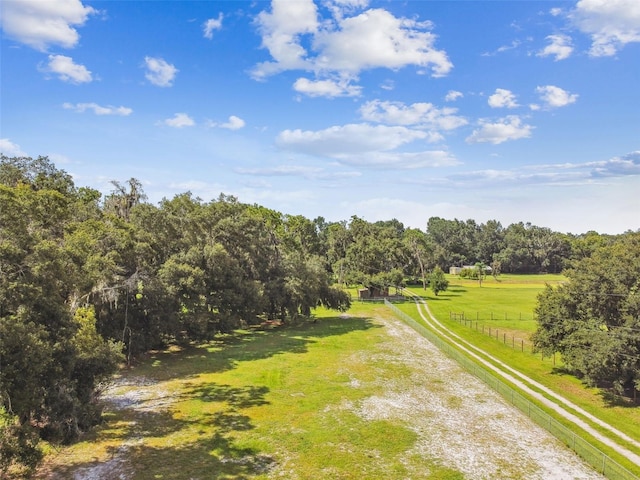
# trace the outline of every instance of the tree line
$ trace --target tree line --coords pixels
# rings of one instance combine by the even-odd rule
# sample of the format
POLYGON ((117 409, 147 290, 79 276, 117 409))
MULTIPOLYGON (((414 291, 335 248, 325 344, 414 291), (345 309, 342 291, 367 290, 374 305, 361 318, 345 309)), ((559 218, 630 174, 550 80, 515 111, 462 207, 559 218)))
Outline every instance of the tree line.
MULTIPOLYGON (((484 223, 430 217, 424 230, 406 227, 397 220, 370 222, 355 216, 340 223, 285 214, 226 195, 207 202, 187 192, 151 205, 137 179, 114 183, 108 196, 92 188, 77 187, 68 173, 55 167, 46 157, 0 157, 0 472, 15 463, 34 466, 40 460, 39 440, 68 443, 100 420, 100 405, 97 401, 100 385, 122 364, 138 354, 173 343, 202 342, 237 328, 272 320, 285 323, 308 317, 317 306, 346 311, 351 302, 342 285, 360 285, 366 288, 400 286, 410 279, 438 291, 447 287, 442 272, 454 265, 491 265, 494 273, 560 272, 583 261, 595 262, 603 249, 616 247, 625 236, 607 236, 592 232, 580 235, 563 234, 522 222, 504 227, 495 219, 484 223)), ((555 337, 538 334, 540 349, 566 348, 555 337)), ((626 305, 620 313, 638 319, 637 311, 626 305)), ((637 271, 634 284, 628 283, 627 293, 637 286, 637 271)))

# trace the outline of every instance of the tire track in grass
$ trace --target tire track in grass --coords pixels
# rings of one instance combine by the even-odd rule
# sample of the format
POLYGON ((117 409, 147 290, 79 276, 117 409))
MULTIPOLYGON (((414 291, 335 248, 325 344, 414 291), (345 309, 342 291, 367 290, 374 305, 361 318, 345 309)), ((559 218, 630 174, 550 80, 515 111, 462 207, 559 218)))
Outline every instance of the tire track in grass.
POLYGON ((599 432, 581 418, 565 409, 564 407, 570 408, 580 415, 603 428, 632 445, 640 448, 640 442, 634 439, 586 411, 560 395, 494 357, 485 351, 475 346, 458 335, 448 330, 431 312, 426 301, 413 293, 409 292, 414 298, 420 316, 433 330, 463 351, 503 378, 507 380, 563 417, 576 425, 604 444, 610 447, 640 467, 640 456, 608 437, 599 432), (534 387, 555 399, 558 403, 554 402, 530 387, 534 387))

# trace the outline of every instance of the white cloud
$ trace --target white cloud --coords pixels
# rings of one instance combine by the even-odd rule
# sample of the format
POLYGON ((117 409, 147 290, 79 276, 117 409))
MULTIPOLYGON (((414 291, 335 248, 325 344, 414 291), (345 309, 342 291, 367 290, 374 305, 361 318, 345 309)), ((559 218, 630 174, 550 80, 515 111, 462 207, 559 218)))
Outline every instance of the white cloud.
POLYGON ((450 90, 445 97, 445 101, 449 102, 458 100, 464 96, 462 92, 457 91, 453 90, 450 90))
POLYGON ((430 168, 447 167, 459 165, 460 163, 452 154, 444 150, 428 150, 416 152, 380 152, 382 151, 353 154, 343 154, 333 156, 342 163, 355 166, 363 166, 377 168, 409 169, 430 168))
POLYGON ((285 0, 273 0, 271 13, 261 12, 257 18, 258 28, 262 36, 262 46, 268 50, 274 61, 261 63, 255 68, 253 74, 258 79, 287 69, 307 69, 311 66, 306 59, 307 53, 305 49, 300 43, 301 35, 315 32, 318 26, 317 15, 317 9, 312 0, 301 0, 293 2, 285 0))
POLYGON ((384 81, 380 86, 383 90, 391 91, 395 89, 395 82, 392 80, 388 79, 384 81))
POLYGON ((0 153, 7 156, 14 157, 22 157, 27 155, 21 148, 18 144, 14 143, 8 138, 0 138, 0 153))
POLYGON ((93 80, 91 72, 84 66, 79 64, 75 64, 72 58, 64 55, 48 55, 49 63, 45 66, 41 66, 40 69, 43 72, 56 74, 60 80, 73 84, 88 83, 93 80))
POLYGON ((417 140, 429 141, 433 137, 430 133, 401 126, 393 126, 361 124, 350 124, 342 126, 336 126, 320 131, 285 130, 277 136, 276 143, 282 148, 308 155, 331 157, 343 164, 381 168, 409 169, 458 165, 458 160, 447 151, 439 150, 418 151, 412 152, 395 150, 417 140))
POLYGON ((92 110, 96 115, 113 115, 126 116, 130 115, 134 111, 130 108, 122 106, 118 107, 110 106, 101 106, 95 103, 80 103, 74 104, 68 103, 64 103, 62 108, 73 110, 79 113, 83 113, 88 110, 92 110))
POLYGON ((508 116, 493 123, 487 120, 479 120, 480 128, 473 131, 472 135, 466 139, 466 143, 482 143, 486 142, 494 144, 499 144, 509 140, 521 139, 530 137, 533 127, 522 123, 521 119, 517 116, 508 116))
POLYGON ((557 35, 550 35, 545 38, 550 42, 544 49, 537 53, 537 56, 543 57, 550 56, 554 56, 556 61, 563 60, 569 57, 572 53, 573 49, 571 37, 563 34, 559 34, 557 35))
POLYGON ((213 39, 213 31, 222 29, 222 21, 224 17, 220 12, 217 19, 212 18, 207 20, 203 25, 204 37, 208 39, 213 39))
POLYGON ((316 167, 297 165, 280 165, 275 167, 263 168, 239 168, 235 169, 236 173, 244 175, 265 176, 286 176, 301 177, 313 180, 335 180, 358 177, 362 175, 360 172, 354 171, 329 172, 322 168, 316 167))
POLYGON ((498 54, 498 53, 502 53, 508 51, 517 49, 521 44, 522 43, 518 40, 514 40, 511 44, 498 47, 495 51, 491 52, 485 52, 481 54, 481 56, 488 57, 494 56, 498 54))
POLYGON ((350 72, 356 74, 364 69, 381 68, 397 69, 410 65, 430 68, 434 77, 446 76, 453 66, 445 52, 434 48, 436 36, 426 30, 431 27, 430 23, 404 18, 397 18, 384 9, 371 9, 357 16, 342 19, 334 30, 324 29, 316 33, 314 45, 320 53, 316 59, 315 66, 323 70, 350 72))
POLYGON ((497 88, 494 94, 491 95, 488 99, 488 104, 493 108, 514 108, 519 106, 516 100, 516 96, 510 90, 499 88, 497 88))
POLYGON ((590 35, 592 42, 589 54, 596 57, 614 55, 628 43, 640 42, 640 2, 636 0, 580 0, 569 16, 583 33, 590 35))
POLYGON ((80 36, 74 26, 82 26, 90 15, 98 12, 91 7, 85 6, 78 0, 4 0, 2 4, 2 12, 0 19, 4 33, 8 36, 39 51, 46 51, 50 45, 58 45, 65 48, 71 48, 77 45, 80 36))
POLYGON ((176 128, 181 128, 185 127, 194 126, 195 122, 188 114, 184 113, 177 113, 171 118, 163 120, 165 121, 160 122, 161 124, 176 128))
POLYGON ((593 162, 585 164, 588 167, 592 168, 591 175, 595 177, 628 176, 633 176, 640 175, 640 151, 635 151, 620 157, 614 157, 608 160, 600 162, 593 162))
POLYGON ((329 79, 313 81, 306 78, 299 78, 293 85, 294 90, 312 97, 327 97, 331 98, 338 97, 345 97, 360 96, 362 89, 360 86, 351 85, 348 80, 341 80, 337 81, 329 79))
POLYGON ((393 102, 375 100, 365 103, 360 109, 361 116, 364 120, 397 125, 411 125, 432 128, 439 130, 451 130, 467 124, 467 119, 456 115, 458 109, 452 108, 444 108, 440 109, 429 103, 415 103, 410 105, 406 105, 401 102, 393 102))
MULTIPOLYGON (((428 31, 432 24, 406 18, 397 18, 384 9, 370 9, 354 16, 348 16, 355 10, 366 7, 366 1, 332 1, 329 6, 334 18, 324 20, 320 18, 315 4, 310 0, 292 2, 285 0, 273 0, 271 12, 261 12, 257 18, 258 29, 262 37, 262 46, 269 51, 272 60, 257 64, 252 73, 255 79, 260 79, 287 70, 301 70, 314 72, 320 81, 330 76, 354 80, 362 70, 378 68, 398 69, 411 65, 430 69, 432 76, 437 77, 448 74, 452 66, 445 52, 434 48, 436 36, 428 31)), ((303 83, 298 88, 331 93, 337 85, 303 83)), ((340 96, 344 96, 345 90, 336 90, 340 96)))
POLYGON ((347 14, 352 14, 357 11, 366 8, 369 4, 369 0, 325 0, 324 5, 330 9, 333 15, 337 19, 341 19, 347 14))
POLYGON ((229 117, 228 121, 219 125, 222 128, 233 130, 237 130, 243 128, 245 125, 245 121, 240 118, 236 116, 233 115, 229 117))
POLYGON ((174 65, 170 64, 161 58, 156 58, 147 56, 145 59, 145 65, 147 69, 145 76, 152 84, 162 87, 168 87, 172 86, 176 75, 179 70, 174 65))
POLYGON ((536 92, 540 94, 540 98, 545 104, 547 108, 557 108, 565 106, 575 102, 578 98, 578 94, 572 94, 558 87, 550 85, 545 86, 540 86, 536 88, 536 92))
POLYGON ((550 185, 582 185, 591 184, 598 178, 640 176, 640 150, 625 155, 601 161, 576 163, 531 165, 509 170, 497 170, 491 169, 476 171, 470 171, 449 176, 448 180, 459 186, 464 186, 471 184, 478 186, 494 186, 502 184, 520 185, 518 186, 543 184, 550 185))
POLYGON ((245 127, 246 123, 243 119, 234 115, 231 115, 226 122, 221 123, 209 120, 206 122, 206 126, 212 128, 222 128, 232 130, 238 130, 245 127))
POLYGON ((389 151, 419 139, 424 139, 428 137, 427 133, 419 130, 411 129, 401 126, 392 126, 361 124, 348 124, 343 126, 334 126, 320 131, 284 130, 278 135, 276 142, 280 147, 306 154, 342 158, 349 155, 371 152, 389 151))

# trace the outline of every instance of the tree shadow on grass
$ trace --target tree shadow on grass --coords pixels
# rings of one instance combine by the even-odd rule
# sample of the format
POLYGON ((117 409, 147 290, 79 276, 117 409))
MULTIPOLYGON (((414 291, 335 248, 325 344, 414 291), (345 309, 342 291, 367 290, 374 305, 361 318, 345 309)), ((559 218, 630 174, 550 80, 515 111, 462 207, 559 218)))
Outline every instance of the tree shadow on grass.
POLYGON ((458 297, 463 295, 467 290, 466 288, 456 287, 449 287, 446 291, 442 292, 437 296, 431 294, 427 299, 428 302, 443 302, 450 301, 452 297, 458 297))
POLYGON ((100 461, 68 461, 64 464, 41 471, 37 478, 53 480, 72 479, 176 479, 205 478, 209 479, 250 478, 264 473, 275 465, 275 460, 257 448, 239 444, 234 434, 255 428, 249 416, 242 414, 243 409, 266 404, 265 395, 269 392, 269 388, 252 386, 240 387, 211 383, 198 386, 184 392, 181 396, 191 402, 201 402, 194 410, 192 415, 180 415, 169 406, 159 411, 154 411, 148 401, 126 407, 113 413, 93 440, 95 446, 105 441, 107 455, 100 461), (214 410, 207 412, 206 402, 216 403, 214 410))
POLYGON ((202 384, 195 379, 202 374, 221 372, 231 369, 240 362, 263 359, 283 353, 306 353, 310 345, 323 338, 382 327, 367 317, 330 317, 295 325, 259 330, 242 331, 220 337, 205 345, 152 353, 137 366, 124 372, 122 386, 125 403, 115 403, 100 429, 86 437, 97 446, 107 444, 108 460, 98 453, 79 455, 78 459, 49 465, 38 479, 130 479, 249 478, 263 474, 275 465, 274 459, 257 448, 239 443, 234 435, 255 428, 243 410, 265 404, 268 387, 251 385, 238 387, 210 382, 202 384), (164 381, 185 379, 185 388, 175 399, 170 392, 163 394, 164 381), (187 413, 172 410, 172 402, 193 401, 195 411, 187 413), (129 395, 136 388, 141 395, 129 395))
POLYGON ((179 348, 174 347, 163 351, 150 352, 133 370, 123 372, 123 376, 133 375, 146 377, 159 381, 164 381, 178 378, 193 377, 205 373, 223 372, 234 368, 239 362, 263 359, 283 353, 307 353, 309 344, 316 343, 316 339, 376 328, 381 328, 370 317, 326 317, 315 322, 309 321, 294 325, 285 325, 272 328, 255 328, 218 336, 211 342, 179 348))
POLYGON ((598 393, 603 399, 605 403, 608 407, 620 407, 632 409, 636 409, 640 408, 640 397, 639 399, 636 393, 636 399, 633 398, 633 393, 630 389, 626 391, 624 396, 623 396, 609 388, 600 388, 598 393))
POLYGON ((633 409, 640 407, 640 399, 633 400, 633 391, 629 389, 625 391, 625 395, 621 395, 613 390, 610 384, 602 384, 595 386, 588 383, 574 372, 564 367, 553 367, 552 374, 560 376, 570 376, 582 379, 582 384, 585 389, 589 389, 598 388, 597 395, 603 399, 603 403, 608 407, 620 407, 633 409))

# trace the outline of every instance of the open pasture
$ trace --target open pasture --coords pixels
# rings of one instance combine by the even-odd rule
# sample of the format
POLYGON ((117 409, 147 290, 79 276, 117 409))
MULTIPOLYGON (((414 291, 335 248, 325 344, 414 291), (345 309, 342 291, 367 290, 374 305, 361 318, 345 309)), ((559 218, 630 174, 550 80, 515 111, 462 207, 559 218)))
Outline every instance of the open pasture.
MULTIPOLYGON (((560 275, 500 275, 497 280, 488 276, 479 287, 478 281, 462 279, 449 274, 450 288, 436 297, 431 290, 413 287, 411 291, 425 298, 433 314, 452 331, 511 366, 564 396, 581 407, 634 438, 640 438, 640 408, 613 396, 605 390, 588 386, 565 370, 561 356, 547 357, 532 353, 531 334, 537 329, 533 316, 538 294, 543 291, 546 284, 558 285, 567 279, 560 275), (451 316, 452 312, 459 314, 463 312, 467 321, 460 321, 459 317, 451 316)), ((415 306, 408 303, 397 306, 403 311, 418 319, 415 306)))
POLYGON ((375 479, 431 478, 436 479, 491 478, 517 479, 576 478, 601 478, 556 440, 505 403, 498 395, 441 353, 425 339, 393 317, 388 307, 377 304, 355 304, 348 315, 336 316, 319 311, 317 323, 241 331, 199 347, 154 352, 111 385, 103 394, 108 408, 104 424, 80 442, 52 454, 37 478, 50 480, 119 478, 128 480, 149 479, 310 479, 314 478, 375 479))
POLYGON ((445 275, 450 283, 448 289, 436 296, 429 289, 411 288, 413 292, 422 296, 428 300, 432 312, 441 320, 450 319, 458 321, 464 319, 475 328, 477 322, 479 330, 483 324, 487 333, 489 328, 496 329, 527 339, 536 327, 534 311, 538 294, 543 291, 546 284, 557 285, 567 280, 561 275, 501 275, 496 278, 489 276, 483 280, 482 285, 476 280, 465 279, 455 275, 445 275))

